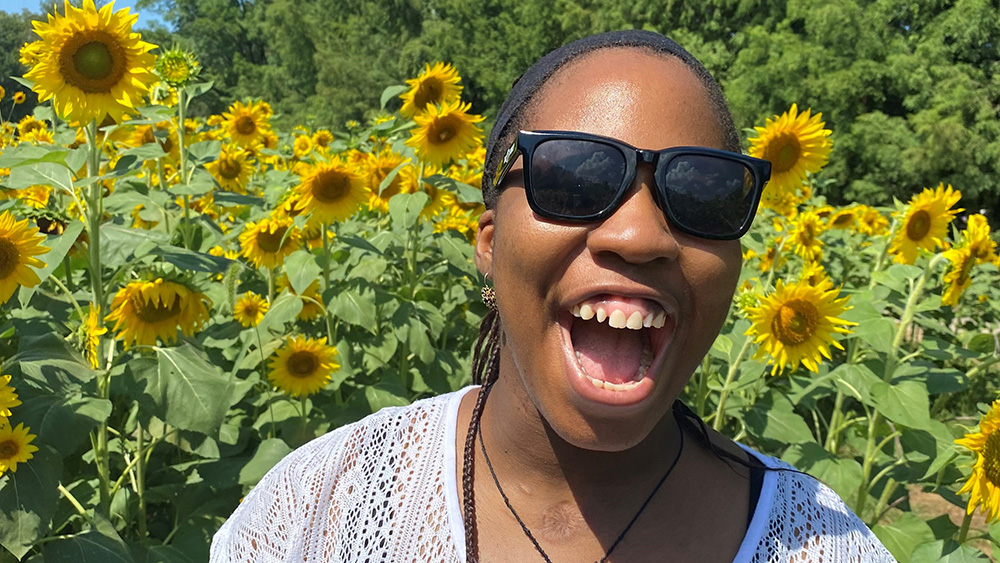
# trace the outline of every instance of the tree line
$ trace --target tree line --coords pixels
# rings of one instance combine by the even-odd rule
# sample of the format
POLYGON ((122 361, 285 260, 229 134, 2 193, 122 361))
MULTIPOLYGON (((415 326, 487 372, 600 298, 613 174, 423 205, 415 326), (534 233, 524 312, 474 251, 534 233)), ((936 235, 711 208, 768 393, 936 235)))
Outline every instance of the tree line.
MULTIPOLYGON (((220 112, 234 99, 262 98, 274 105, 279 123, 341 128, 346 120, 370 118, 384 88, 416 75, 426 62, 451 61, 463 76, 464 96, 475 111, 493 117, 514 80, 539 56, 561 44, 595 32, 629 28, 648 28, 672 37, 698 57, 723 85, 738 127, 748 128, 794 104, 820 112, 835 135, 831 164, 818 177, 817 190, 833 202, 890 203, 893 197, 905 200, 922 188, 944 182, 962 191, 967 207, 987 208, 994 223, 1000 215, 1000 43, 1000 0, 704 0, 697 2, 677 0, 263 0, 137 0, 138 10, 155 10, 170 27, 143 30, 144 39, 164 46, 179 45, 194 51, 216 88, 197 111, 220 112)), ((31 35, 29 14, 0 14, 0 68, 5 76, 20 73, 15 46, 31 35)))

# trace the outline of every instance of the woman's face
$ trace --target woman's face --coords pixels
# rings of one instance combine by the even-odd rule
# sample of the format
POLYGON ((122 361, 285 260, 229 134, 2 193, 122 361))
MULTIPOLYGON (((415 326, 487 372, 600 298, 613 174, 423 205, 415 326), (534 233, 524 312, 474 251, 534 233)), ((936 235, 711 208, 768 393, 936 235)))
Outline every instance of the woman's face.
MULTIPOLYGON (((739 274, 741 258, 739 241, 710 241, 682 233, 671 226, 654 200, 652 167, 640 164, 635 182, 619 209, 604 221, 585 224, 561 223, 539 217, 528 206, 517 161, 494 210, 485 212, 477 245, 477 264, 494 281, 505 340, 501 379, 516 394, 531 402, 552 428, 568 443, 591 450, 618 451, 638 444, 660 421, 712 344, 726 316, 739 274), (636 329, 626 327, 636 314, 653 326, 636 329)), ((527 120, 526 129, 579 131, 612 137, 646 150, 689 145, 722 148, 723 136, 705 90, 694 74, 678 61, 631 49, 614 49, 595 52, 564 67, 541 90, 527 120)))

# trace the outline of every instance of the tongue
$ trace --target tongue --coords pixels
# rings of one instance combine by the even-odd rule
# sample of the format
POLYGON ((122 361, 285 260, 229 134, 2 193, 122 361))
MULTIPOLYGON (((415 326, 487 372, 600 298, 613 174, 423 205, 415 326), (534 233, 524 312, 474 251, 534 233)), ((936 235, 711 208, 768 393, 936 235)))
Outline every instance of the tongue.
POLYGON ((641 331, 626 329, 614 329, 603 323, 576 320, 573 324, 571 331, 572 344, 587 375, 595 379, 618 384, 631 381, 639 369, 643 345, 641 331))

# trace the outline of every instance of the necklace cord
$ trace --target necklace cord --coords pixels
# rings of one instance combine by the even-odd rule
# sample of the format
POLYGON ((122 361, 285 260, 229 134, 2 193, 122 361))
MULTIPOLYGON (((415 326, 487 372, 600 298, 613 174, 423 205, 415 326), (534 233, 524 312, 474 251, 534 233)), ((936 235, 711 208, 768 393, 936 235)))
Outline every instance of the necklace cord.
MULTIPOLYGON (((616 548, 620 544, 678 464, 684 447, 684 433, 679 421, 675 402, 673 414, 678 424, 679 438, 679 446, 674 458, 669 467, 635 514, 604 555, 597 563, 605 563, 616 548)), ((478 437, 483 456, 496 487, 508 509, 514 517, 525 534, 542 557, 546 563, 553 563, 529 529, 517 513, 503 490, 486 450, 481 427, 481 421, 475 421, 476 425, 475 431, 478 437)), ((485 395, 489 394, 489 388, 486 388, 485 395)))

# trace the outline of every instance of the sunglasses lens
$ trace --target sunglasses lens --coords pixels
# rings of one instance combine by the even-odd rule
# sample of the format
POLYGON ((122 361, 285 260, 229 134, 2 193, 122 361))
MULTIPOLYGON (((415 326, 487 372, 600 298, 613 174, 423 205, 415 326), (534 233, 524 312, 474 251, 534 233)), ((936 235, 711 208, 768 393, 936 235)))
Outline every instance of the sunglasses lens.
POLYGON ((682 227, 699 234, 720 238, 735 238, 753 213, 755 201, 753 173, 746 165, 738 161, 709 155, 679 155, 671 160, 666 167, 663 187, 674 219, 682 227))
POLYGON ((555 139, 541 142, 534 150, 530 169, 532 193, 536 206, 542 211, 564 218, 574 217, 583 218, 595 215, 610 207, 626 173, 626 159, 619 149, 607 144, 586 140, 555 139))

